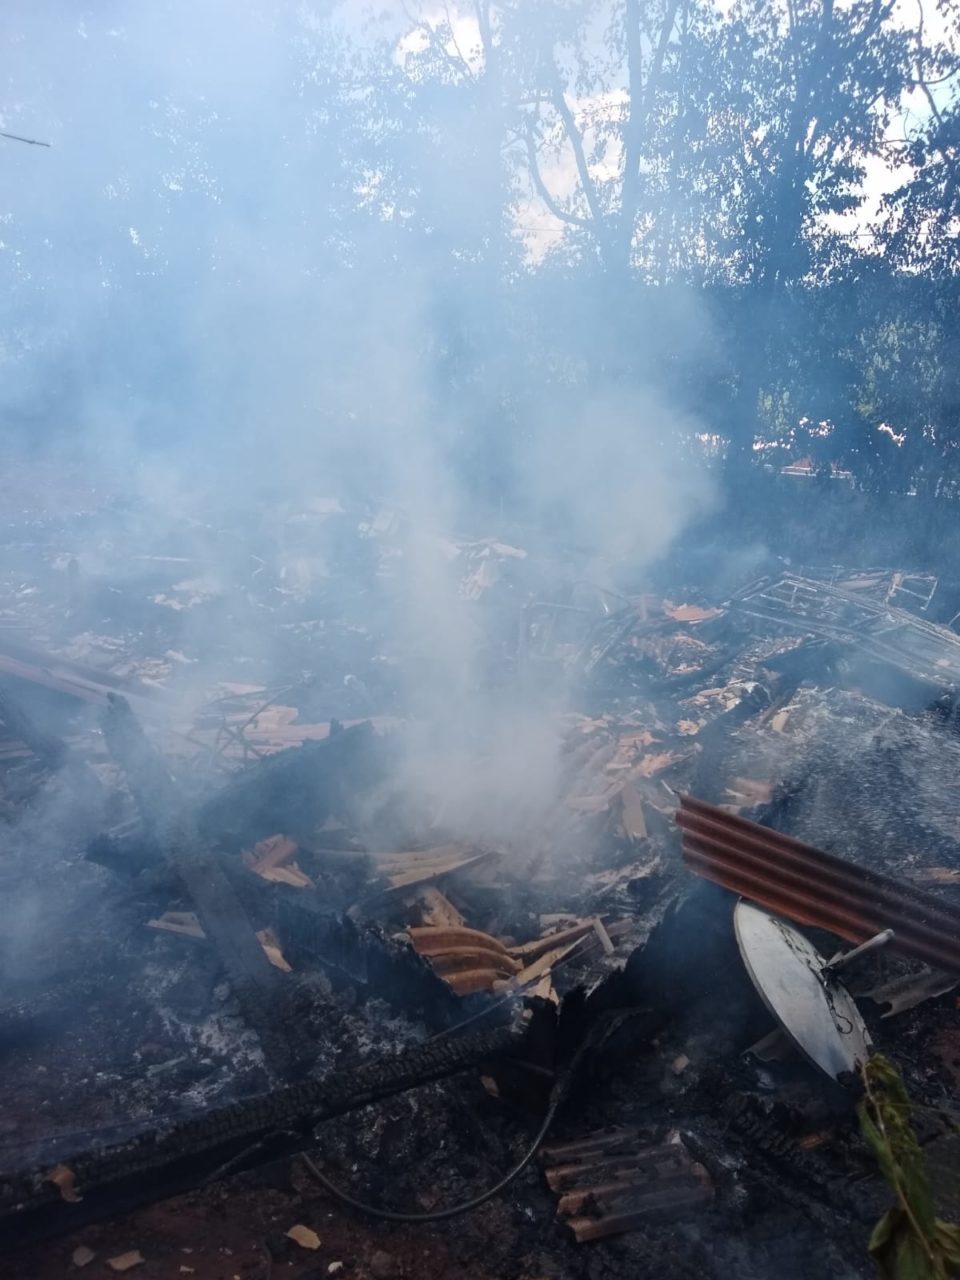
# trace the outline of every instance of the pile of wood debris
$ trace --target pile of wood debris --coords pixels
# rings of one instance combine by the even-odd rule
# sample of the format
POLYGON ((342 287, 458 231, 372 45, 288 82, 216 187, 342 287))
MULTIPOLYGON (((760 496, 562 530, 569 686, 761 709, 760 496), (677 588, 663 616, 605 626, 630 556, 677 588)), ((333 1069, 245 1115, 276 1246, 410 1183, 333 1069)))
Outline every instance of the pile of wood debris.
MULTIPOLYGON (((518 1217, 496 1266, 571 1265, 547 1207, 551 1191, 575 1241, 597 1242, 644 1225, 647 1234, 605 1258, 611 1276, 642 1268, 653 1240, 679 1254, 675 1274, 768 1274, 777 1230, 796 1232, 795 1258, 777 1261, 784 1277, 805 1274, 822 1247, 830 1275, 865 1275, 864 1239, 883 1193, 859 1149, 851 1108, 795 1064, 774 1084, 769 1064, 750 1074, 739 1058, 764 1014, 733 956, 725 905, 704 893, 682 862, 675 814, 682 791, 947 896, 960 880, 960 829, 940 786, 960 764, 954 705, 960 682, 960 637, 931 618, 937 583, 900 572, 782 574, 718 601, 703 589, 668 599, 597 592, 536 601, 509 575, 527 556, 494 539, 455 545, 466 599, 482 607, 507 583, 521 640, 505 662, 525 697, 561 676, 572 707, 552 719, 556 768, 551 792, 506 842, 474 838, 404 793, 408 717, 369 671, 325 705, 314 680, 219 682, 184 723, 181 701, 129 674, 129 661, 98 666, 37 648, 23 629, 0 638, 2 801, 11 839, 3 882, 43 929, 47 910, 58 935, 23 944, 0 1014, 0 1037, 14 1100, 0 1138, 0 1213, 13 1234, 65 1232, 139 1203, 313 1147, 313 1124, 472 1066, 466 1106, 501 1157, 517 1150, 510 1109, 545 1106, 572 1053, 607 1018, 603 1053, 593 1045, 591 1085, 545 1149, 546 1184, 506 1194, 518 1217), (625 1003, 643 1012, 627 1051, 616 1009, 625 1003), (755 1251, 734 1264, 731 1224, 755 1251), (866 1180, 865 1193, 832 1194, 837 1181, 866 1180)), ((892 1054, 900 1044, 913 1087, 933 1110, 943 1104, 956 1063, 956 1028, 938 1024, 953 982, 926 983, 932 1002, 900 1000, 875 1036, 892 1054)), ((439 1141, 457 1163, 468 1132, 427 1133, 454 1105, 433 1096, 428 1122, 396 1144, 427 1168, 439 1141)), ((369 1137, 339 1133, 327 1149, 349 1170, 369 1137)), ((279 1247, 315 1250, 323 1233, 299 1222, 279 1247)), ((384 516, 364 529, 367 540, 388 539, 396 524, 384 516)), ((111 1255, 113 1271, 144 1264, 140 1250, 111 1255)), ((933 1152, 944 1150, 945 1130, 927 1135, 933 1152)))

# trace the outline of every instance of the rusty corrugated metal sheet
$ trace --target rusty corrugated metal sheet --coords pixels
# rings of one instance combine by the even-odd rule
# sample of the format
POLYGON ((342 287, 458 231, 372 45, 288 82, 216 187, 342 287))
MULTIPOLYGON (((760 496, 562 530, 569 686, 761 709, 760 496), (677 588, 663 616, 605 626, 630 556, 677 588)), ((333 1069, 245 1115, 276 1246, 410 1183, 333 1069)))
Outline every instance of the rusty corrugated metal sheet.
POLYGON ((891 948, 940 969, 960 973, 960 907, 875 872, 862 868, 797 840, 685 795, 676 816, 683 833, 684 862, 700 875, 798 923, 824 928, 851 942, 859 943, 887 928, 895 930, 891 948))
POLYGON ((449 926, 423 926, 408 929, 414 948, 459 996, 481 991, 492 991, 499 980, 507 980, 519 973, 523 965, 510 955, 502 943, 491 935, 467 927, 449 926))
POLYGON ((693 1160, 677 1135, 670 1141, 652 1146, 636 1129, 601 1130, 578 1142, 546 1146, 540 1154, 549 1188, 558 1197, 557 1216, 566 1224, 580 1243, 622 1233, 662 1215, 674 1216, 684 1210, 705 1205, 713 1199, 713 1184, 705 1168, 693 1160))

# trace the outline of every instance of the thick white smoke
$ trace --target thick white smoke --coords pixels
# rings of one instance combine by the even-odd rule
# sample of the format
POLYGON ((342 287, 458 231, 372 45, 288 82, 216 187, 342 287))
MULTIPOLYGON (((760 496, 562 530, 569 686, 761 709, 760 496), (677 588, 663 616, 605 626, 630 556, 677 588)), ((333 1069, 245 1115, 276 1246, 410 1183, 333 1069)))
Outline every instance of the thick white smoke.
MULTIPOLYGON (((602 579, 627 562, 637 576, 710 501, 709 484, 684 445, 696 428, 660 386, 628 384, 588 369, 587 388, 540 396, 545 371, 514 345, 509 328, 530 292, 522 263, 490 253, 503 278, 494 280, 429 227, 429 212, 403 206, 402 188, 480 234, 478 207, 506 199, 495 165, 477 170, 477 190, 468 190, 448 144, 498 129, 498 114, 450 106, 450 137, 419 136, 399 8, 371 26, 361 5, 167 0, 149 5, 109 2, 86 8, 10 0, 0 18, 8 58, 0 127, 51 141, 49 149, 2 143, 0 408, 7 463, 32 449, 81 458, 130 499, 126 516, 143 545, 197 528, 197 555, 222 582, 242 577, 251 546, 210 529, 264 525, 320 495, 397 507, 405 517, 388 587, 390 647, 403 657, 403 702, 411 713, 449 728, 419 774, 447 795, 446 811, 492 815, 500 828, 552 786, 553 735, 513 691, 495 700, 486 686, 475 607, 458 590, 463 567, 443 549, 451 535, 504 535, 498 521, 532 546, 555 545, 602 579), (473 377, 458 384, 449 366, 462 330, 476 335, 473 377), (469 761, 469 726, 486 725, 486 772, 469 761), (502 418, 509 403, 522 407, 512 428, 502 418)), ((270 614, 231 635, 232 651, 270 653, 270 614)), ((187 619, 184 642, 200 660, 224 644, 187 619)), ((86 567, 98 563, 96 546, 70 547, 86 567)), ((509 253, 511 209, 502 210, 509 253)))

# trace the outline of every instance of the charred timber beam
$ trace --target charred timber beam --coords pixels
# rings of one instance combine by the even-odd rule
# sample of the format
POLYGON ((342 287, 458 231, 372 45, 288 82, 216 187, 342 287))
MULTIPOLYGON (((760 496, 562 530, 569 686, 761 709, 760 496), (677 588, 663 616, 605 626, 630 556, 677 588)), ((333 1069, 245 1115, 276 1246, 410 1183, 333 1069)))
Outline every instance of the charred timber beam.
POLYGON ((365 792, 383 780, 387 748, 368 720, 346 728, 333 721, 329 737, 319 741, 308 741, 269 756, 233 777, 197 811, 197 829, 202 836, 215 836, 220 842, 230 839, 240 848, 282 830, 295 838, 301 833, 310 833, 321 827, 331 812, 342 814, 352 795, 365 792))
MULTIPOLYGON (((99 834, 88 842, 84 855, 87 860, 97 864, 128 880, 138 880, 138 889, 147 886, 151 896, 162 896, 167 901, 179 887, 177 876, 166 859, 160 846, 144 833, 139 821, 129 825, 99 834)), ((233 856, 216 850, 214 855, 222 871, 230 882, 242 905, 256 918, 266 901, 273 903, 288 887, 266 882, 233 856)))
POLYGON ((236 1174, 316 1146, 314 1131, 318 1124, 497 1058, 514 1057, 523 1050, 525 1025, 520 1020, 498 1027, 432 1041, 403 1050, 392 1057, 294 1085, 110 1145, 99 1145, 64 1161, 74 1175, 78 1203, 67 1203, 50 1178, 51 1164, 0 1178, 0 1234, 6 1243, 21 1244, 63 1233, 145 1203, 166 1199, 216 1177, 236 1174))
POLYGON ((67 761, 69 753, 66 743, 59 737, 40 726, 22 705, 20 701, 5 683, 0 683, 0 719, 10 735, 25 744, 49 770, 56 771, 62 768, 67 761))
POLYGON ((160 696, 155 688, 46 653, 38 649, 25 646, 0 633, 0 674, 26 684, 35 685, 81 701, 104 705, 111 693, 120 692, 135 699, 139 707, 147 711, 153 702, 159 704, 160 696))
POLYGON ((114 760, 124 772, 145 826, 153 833, 170 828, 178 812, 183 806, 174 780, 160 756, 149 743, 127 699, 117 693, 110 693, 101 721, 105 740, 114 760))
POLYGON ((362 999, 374 995, 395 1009, 420 1017, 427 1026, 439 1030, 451 1029, 468 1015, 481 1012, 488 1001, 486 996, 469 996, 470 1004, 455 996, 448 985, 413 947, 398 946, 373 925, 358 925, 352 918, 323 911, 294 890, 277 896, 277 929, 284 954, 297 967, 320 966, 335 989, 352 988, 362 999))
POLYGON ((269 963, 247 914, 215 854, 203 845, 190 818, 183 813, 183 802, 164 763, 147 740, 126 700, 112 693, 102 720, 104 733, 112 757, 124 771, 150 837, 164 850, 167 860, 189 893, 204 931, 214 944, 249 1025, 259 1034, 266 1055, 284 1075, 293 1069, 296 1055, 290 1042, 275 1032, 280 988, 278 972, 269 963))
POLYGON ((166 864, 162 851, 153 839, 143 832, 140 824, 135 821, 122 828, 102 833, 88 841, 84 855, 87 860, 104 867, 121 876, 131 878, 159 869, 165 869, 166 864))

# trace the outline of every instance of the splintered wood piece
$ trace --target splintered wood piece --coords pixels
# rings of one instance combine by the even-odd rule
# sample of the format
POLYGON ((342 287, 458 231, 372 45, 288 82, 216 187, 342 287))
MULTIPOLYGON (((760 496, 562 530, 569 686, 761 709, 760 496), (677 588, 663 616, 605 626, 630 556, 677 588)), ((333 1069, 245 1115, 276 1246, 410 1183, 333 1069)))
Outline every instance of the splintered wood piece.
POLYGON ((808 1150, 815 1150, 825 1145, 835 1137, 835 1131, 830 1129, 824 1129, 807 1134, 798 1140, 798 1145, 801 1149, 808 1150))
POLYGON ((277 834, 258 842, 253 849, 253 860, 250 867, 260 875, 265 869, 278 867, 290 863, 298 850, 298 844, 285 835, 277 834))
MULTIPOLYGON (((220 743, 221 752, 225 757, 242 754, 244 741, 265 754, 272 754, 308 741, 322 741, 330 737, 330 724, 326 722, 307 724, 277 724, 263 731, 251 726, 244 730, 243 741, 233 740, 225 745, 220 743)), ((345 729, 357 724, 370 722, 378 732, 398 727, 403 722, 394 717, 371 717, 366 721, 349 720, 340 722, 345 729)), ((213 729, 197 730, 193 736, 212 747, 219 742, 220 731, 213 729)))
POLYGON ((204 939, 206 935, 196 914, 192 912, 179 912, 167 911, 162 916, 147 921, 147 927, 152 929, 170 932, 199 939, 204 939))
POLYGON ((315 888, 314 881, 295 865, 267 867, 259 871, 255 866, 251 868, 265 880, 276 883, 283 883, 296 888, 305 889, 315 888))
MULTIPOLYGON (((594 873, 585 878, 584 885, 593 891, 609 890, 616 886, 628 884, 632 881, 639 880, 659 874, 661 866, 660 859, 656 857, 647 862, 636 862, 625 867, 613 868, 606 871, 594 873)), ((615 926, 609 926, 608 932, 613 938, 615 926)))
POLYGON ((925 868, 919 868, 908 873, 912 879, 923 880, 936 883, 949 884, 960 884, 960 869, 941 867, 929 867, 925 868))
POLYGON ((651 753, 642 757, 636 766, 636 772, 643 777, 653 777, 663 772, 673 765, 680 762, 686 758, 685 754, 669 751, 651 753))
POLYGON ((86 1266, 95 1259, 96 1255, 94 1251, 85 1245, 81 1245, 74 1250, 71 1256, 71 1260, 73 1265, 78 1268, 82 1268, 86 1266))
POLYGON ((393 851, 369 851, 366 856, 372 859, 384 873, 395 873, 420 866, 443 863, 453 858, 471 856, 468 846, 458 843, 442 845, 423 850, 393 851))
POLYGON ((465 857, 461 854, 444 861, 421 868, 416 868, 387 876, 388 883, 392 892, 419 884, 423 884, 446 875, 463 871, 489 861, 494 856, 489 851, 465 857))
POLYGON ((528 997, 543 999, 548 1001, 556 1005, 560 1005, 559 997, 553 986, 551 974, 547 973, 531 988, 527 992, 528 997))
POLYGON ((634 732, 628 732, 620 733, 618 737, 618 742, 621 747, 643 747, 652 745, 657 740, 653 733, 648 730, 641 730, 634 732))
POLYGON ((46 1178, 57 1187, 63 1200, 72 1203, 79 1203, 82 1198, 75 1189, 76 1176, 74 1171, 66 1165, 61 1164, 51 1169, 46 1178))
POLYGON ((101 704, 105 703, 110 695, 122 690, 145 710, 150 710, 150 700, 158 698, 157 688, 80 665, 53 655, 15 645, 3 636, 3 651, 0 655, 0 674, 8 675, 81 700, 101 704))
POLYGON ((132 1250, 123 1254, 107 1259, 107 1264, 114 1272, 124 1272, 143 1263, 145 1260, 142 1254, 139 1250, 132 1250))
POLYGON ((677 622, 695 623, 722 616, 723 610, 716 608, 708 608, 687 604, 673 606, 664 601, 663 612, 677 622))
POLYGON ((642 799, 634 787, 626 784, 620 792, 621 810, 621 820, 625 835, 629 838, 638 840, 647 838, 647 830, 642 799))
POLYGON ((607 931, 599 917, 595 917, 593 921, 593 928, 603 950, 606 955, 612 955, 616 949, 607 931))
POLYGON ((543 975, 547 974, 559 963, 581 946, 586 935, 581 936, 564 946, 548 952, 542 955, 513 978, 511 985, 518 987, 524 987, 539 980, 543 975))
POLYGON ((292 724, 296 719, 299 713, 297 707, 274 703, 257 711, 251 720, 246 712, 234 713, 227 717, 228 722, 238 723, 244 726, 245 730, 267 734, 275 729, 282 728, 292 724))
POLYGON ((602 812, 609 809, 620 793, 623 785, 618 779, 609 783, 605 790, 590 794, 569 796, 565 802, 566 807, 576 813, 587 815, 602 812))
POLYGON ((320 1238, 315 1231, 302 1224, 296 1224, 286 1232, 286 1236, 305 1249, 316 1250, 320 1248, 321 1244, 320 1238))
POLYGON ((555 933, 546 935, 511 949, 511 953, 514 957, 523 961, 531 961, 541 954, 583 937, 594 930, 594 916, 580 920, 576 925, 555 933))
POLYGON ((736 777, 726 789, 727 794, 741 800, 746 801, 749 806, 769 803, 773 793, 773 784, 766 781, 740 777, 736 777))
POLYGON ((279 941, 272 929, 265 929, 257 932, 257 937, 268 959, 273 966, 284 972, 292 972, 292 968, 283 955, 279 941))
POLYGON ((436 927, 464 927, 466 922, 463 916, 442 892, 436 886, 426 886, 416 899, 421 907, 424 924, 436 927))

